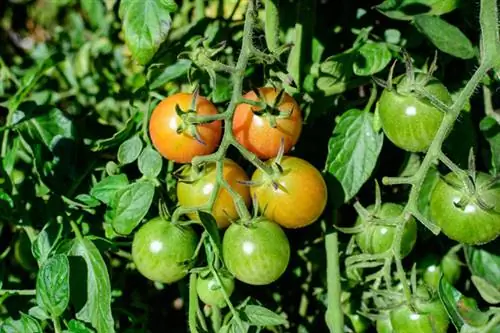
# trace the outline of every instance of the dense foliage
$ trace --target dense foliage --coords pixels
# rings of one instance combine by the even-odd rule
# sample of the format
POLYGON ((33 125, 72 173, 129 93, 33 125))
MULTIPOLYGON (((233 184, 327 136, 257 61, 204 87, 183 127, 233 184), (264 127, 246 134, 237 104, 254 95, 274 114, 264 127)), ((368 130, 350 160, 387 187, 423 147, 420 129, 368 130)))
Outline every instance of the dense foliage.
POLYGON ((0 332, 36 333, 141 332, 396 332, 500 332, 500 157, 500 48, 497 0, 384 0, 374 1, 324 0, 3 0, 0 9, 0 332))

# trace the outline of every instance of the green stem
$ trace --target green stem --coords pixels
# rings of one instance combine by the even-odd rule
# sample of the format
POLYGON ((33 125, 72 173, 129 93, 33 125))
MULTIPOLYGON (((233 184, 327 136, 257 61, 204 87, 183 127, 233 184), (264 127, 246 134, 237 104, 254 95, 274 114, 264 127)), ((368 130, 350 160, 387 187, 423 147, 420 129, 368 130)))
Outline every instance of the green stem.
POLYGON ((334 232, 325 236, 325 245, 327 260, 327 283, 328 295, 327 304, 326 321, 331 333, 339 333, 344 332, 344 317, 341 304, 341 292, 342 292, 340 280, 339 258, 338 241, 338 234, 334 232))
POLYGON ((486 115, 494 119, 500 124, 500 113, 495 112, 492 101, 492 95, 491 91, 488 87, 484 85, 483 88, 483 101, 486 115))
POLYGON ((60 322, 59 317, 55 316, 52 316, 52 321, 54 325, 54 329, 55 333, 61 333, 61 326, 60 322))
POLYGON ((212 311, 211 318, 213 330, 215 332, 219 332, 221 327, 222 322, 221 311, 219 307, 215 306, 213 306, 211 310, 212 311))
POLYGON ((19 290, 11 289, 7 289, 3 290, 0 290, 0 295, 6 295, 4 294, 23 296, 32 296, 36 295, 36 290, 32 289, 19 290))
POLYGON ((280 0, 265 0, 265 37, 268 49, 275 54, 279 47, 279 34, 280 30, 279 23, 279 13, 278 9, 280 0))
POLYGON ((205 5, 204 0, 196 0, 195 4, 194 15, 194 20, 197 21, 198 21, 204 18, 205 16, 205 5))
POLYGON ((148 97, 147 107, 144 114, 142 122, 142 134, 144 142, 145 142, 149 145, 151 145, 151 142, 149 138, 148 131, 149 118, 151 113, 151 96, 148 97))
POLYGON ((75 222, 71 220, 70 223, 72 229, 75 234, 75 235, 79 241, 83 241, 84 238, 78 226, 75 222))
POLYGON ((189 298, 188 321, 188 325, 191 333, 198 333, 196 318, 197 318, 198 302, 198 297, 196 287, 196 282, 197 278, 196 273, 191 273, 189 283, 189 298))
POLYGON ((497 62, 500 55, 500 45, 498 23, 498 13, 497 0, 480 0, 480 14, 481 36, 481 65, 492 66, 496 60, 497 62))
POLYGON ((376 84, 373 84, 372 87, 367 105, 366 105, 364 110, 365 112, 369 112, 371 109, 377 98, 377 88, 376 84))

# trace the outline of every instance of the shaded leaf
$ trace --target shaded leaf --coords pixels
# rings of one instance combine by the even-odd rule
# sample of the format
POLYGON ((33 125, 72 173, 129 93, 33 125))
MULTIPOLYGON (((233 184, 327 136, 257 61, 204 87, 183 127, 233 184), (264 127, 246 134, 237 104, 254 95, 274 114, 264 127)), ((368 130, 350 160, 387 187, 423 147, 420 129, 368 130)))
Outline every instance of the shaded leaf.
POLYGON ((156 89, 177 78, 181 76, 186 74, 190 67, 192 63, 189 59, 178 59, 177 62, 167 67, 159 74, 150 81, 149 85, 152 90, 156 89))
POLYGON ((129 184, 129 182, 126 174, 120 174, 103 178, 100 182, 96 183, 92 188, 90 192, 91 195, 106 204, 109 204, 118 191, 125 189, 129 184))
POLYGON ((372 75, 381 71, 388 65, 392 58, 392 54, 386 44, 382 43, 368 43, 360 47, 356 56, 353 65, 353 70, 356 75, 361 76, 368 76, 372 75))
POLYGON ((479 127, 484 137, 488 142, 490 146, 491 155, 490 156, 490 162, 492 173, 496 175, 500 173, 500 124, 494 119, 490 117, 486 117, 481 120, 479 127))
POLYGON ((40 266, 43 266, 45 262, 49 257, 56 247, 58 243, 61 239, 62 233, 62 224, 51 222, 46 224, 42 230, 38 234, 32 244, 32 252, 34 257, 38 262, 40 266))
POLYGON ((210 237, 215 245, 219 255, 222 253, 222 246, 221 239, 218 227, 214 217, 210 214, 206 212, 200 211, 198 213, 201 222, 210 237))
POLYGON ((494 253, 487 251, 485 247, 480 248, 478 247, 467 246, 465 249, 466 260, 472 275, 482 278, 489 282, 493 286, 500 291, 500 256, 494 253))
POLYGON ((61 316, 67 307, 68 306, 70 293, 69 288, 69 261, 65 254, 57 254, 45 261, 37 275, 36 290, 36 298, 39 306, 46 311, 57 317, 61 316))
POLYGON ((487 302, 491 304, 496 304, 500 303, 500 290, 493 286, 486 280, 480 277, 476 276, 472 276, 471 279, 473 283, 481 295, 482 298, 487 302))
POLYGON ((114 134, 112 137, 95 141, 92 145, 91 148, 92 151, 101 151, 116 147, 126 140, 135 133, 137 129, 142 118, 142 113, 137 112, 127 120, 124 128, 114 134))
POLYGON ((103 27, 107 23, 105 19, 105 10, 104 4, 102 0, 80 0, 80 2, 82 9, 93 28, 98 28, 103 27))
POLYGON ((34 318, 21 312, 21 318, 17 320, 11 319, 13 318, 8 318, 4 323, 0 325, 0 332, 5 333, 42 333, 43 331, 38 321, 34 318))
POLYGON ((269 326, 286 325, 288 322, 284 317, 279 315, 272 311, 264 307, 256 305, 247 305, 243 308, 243 312, 246 317, 248 321, 251 325, 262 326, 269 326))
POLYGON ((459 7, 461 0, 386 0, 376 6, 377 9, 390 18, 402 20, 410 20, 416 15, 426 14, 431 15, 441 15, 450 12, 459 7))
POLYGON ((63 333, 91 333, 95 332, 95 331, 87 327, 84 323, 73 319, 69 321, 68 326, 68 330, 63 331, 63 333))

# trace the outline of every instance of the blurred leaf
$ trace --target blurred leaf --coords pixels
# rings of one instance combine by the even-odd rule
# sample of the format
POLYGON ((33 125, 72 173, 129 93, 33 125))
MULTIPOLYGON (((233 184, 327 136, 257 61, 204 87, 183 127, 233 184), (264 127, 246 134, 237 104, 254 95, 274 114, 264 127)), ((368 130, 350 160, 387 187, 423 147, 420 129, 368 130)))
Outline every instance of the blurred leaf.
POLYGON ((439 282, 438 293, 441 300, 448 313, 451 320, 455 327, 460 330, 464 324, 475 326, 483 326, 488 320, 488 315, 480 311, 475 300, 464 296, 456 289, 444 278, 442 277, 439 282))
POLYGON ((432 43, 440 50, 461 59, 469 59, 474 57, 475 55, 474 47, 468 38, 456 27, 436 16, 424 15, 420 15, 415 18, 415 23, 417 27, 423 34, 427 36, 432 43))
POLYGON ((215 245, 219 255, 223 254, 222 253, 222 244, 218 226, 216 222, 214 217, 210 214, 206 212, 201 211, 197 211, 201 222, 203 226, 212 240, 215 245))
POLYGON ((43 266, 46 261, 54 250, 61 239, 62 231, 62 225, 56 222, 48 222, 38 234, 32 244, 32 252, 35 259, 37 259, 39 266, 43 266))
POLYGON ((109 276, 106 265, 99 251, 92 241, 86 238, 76 239, 74 241, 69 255, 80 257, 85 261, 87 274, 86 279, 86 301, 83 307, 76 314, 77 319, 89 323, 100 333, 111 333, 115 332, 114 327, 114 322, 111 310, 111 285, 109 276))
POLYGON ((127 120, 124 128, 117 132, 110 138, 98 140, 93 143, 90 149, 95 152, 97 151, 101 151, 113 148, 119 145, 130 137, 137 131, 138 125, 142 119, 142 113, 137 112, 127 120))
POLYGON ((493 286, 486 280, 480 277, 476 276, 472 276, 471 279, 476 288, 479 292, 480 293, 482 298, 487 302, 491 304, 496 304, 500 303, 500 290, 499 290, 493 286))
POLYGON ((38 271, 36 286, 36 297, 38 305, 54 316, 58 317, 62 315, 67 307, 69 302, 70 293, 69 288, 69 261, 65 254, 57 254, 45 261, 39 272, 38 271))
POLYGON ((285 318, 264 307, 256 305, 247 305, 243 308, 243 312, 247 318, 249 323, 253 325, 260 326, 268 326, 285 325, 288 323, 285 318))
POLYGON ((144 176, 151 178, 156 178, 160 173, 162 168, 163 162, 162 158, 158 152, 151 147, 147 146, 143 151, 139 157, 138 164, 139 169, 144 176))
MULTIPOLYGON (((165 85, 165 84, 178 78, 181 76, 186 74, 192 63, 189 59, 180 59, 172 65, 165 67, 164 70, 155 77, 151 79, 149 85, 152 90, 159 88, 165 85)), ((155 75, 158 70, 155 69, 153 72, 155 75)))
POLYGON ((94 185, 90 191, 90 194, 107 205, 109 205, 111 201, 118 191, 125 189, 129 184, 129 182, 126 174, 120 174, 103 178, 102 180, 94 185))
POLYGON ((136 60, 143 65, 147 63, 151 60, 161 44, 167 37, 171 24, 171 19, 170 14, 177 10, 177 6, 174 0, 145 0, 141 1, 133 0, 122 0, 120 4, 119 15, 123 22, 123 28, 126 42, 136 60))
POLYGON ((488 142, 490 146, 491 156, 491 165, 492 173, 496 175, 500 173, 500 124, 494 119, 490 117, 486 117, 481 120, 479 126, 481 131, 484 137, 488 142))
POLYGON ((356 75, 361 76, 368 76, 372 75, 381 71, 388 65, 392 58, 392 54, 386 44, 382 43, 367 43, 362 46, 358 51, 353 64, 353 70, 356 75))
POLYGON ((356 109, 352 109, 344 113, 340 118, 338 123, 335 127, 332 136, 329 141, 329 147, 327 161, 325 166, 325 170, 336 178, 341 184, 345 194, 344 202, 350 200, 353 196, 357 194, 362 185, 367 181, 375 167, 383 144, 383 134, 373 131, 373 114, 356 109))
POLYGON ((34 318, 21 312, 21 317, 18 321, 11 318, 8 318, 4 323, 0 325, 0 332, 5 333, 42 333, 43 331, 38 321, 34 318))
POLYGON ((82 9, 90 23, 93 28, 102 28, 106 24, 105 15, 106 10, 102 1, 103 0, 80 0, 80 2, 82 9))
POLYGON ((138 181, 138 182, 131 184, 124 189, 116 193, 106 213, 106 221, 111 223, 115 231, 120 234, 125 235, 129 235, 141 221, 147 213, 152 203, 155 191, 155 187, 153 183, 149 181, 138 181))
POLYGON ((461 0, 387 0, 376 6, 376 8, 390 18, 402 20, 410 20, 416 15, 426 14, 431 15, 441 15, 452 11, 460 6, 461 0))
POLYGON ((68 330, 63 331, 63 333, 91 333, 95 332, 95 331, 87 327, 84 323, 73 319, 69 321, 68 326, 68 330))
POLYGON ((101 202, 92 196, 87 194, 80 194, 75 197, 75 201, 76 200, 82 203, 88 207, 91 208, 99 206, 101 203, 101 202))
POLYGON ((138 135, 136 135, 121 144, 118 150, 118 161, 123 165, 131 163, 135 161, 139 156, 142 150, 143 145, 142 141, 138 135))

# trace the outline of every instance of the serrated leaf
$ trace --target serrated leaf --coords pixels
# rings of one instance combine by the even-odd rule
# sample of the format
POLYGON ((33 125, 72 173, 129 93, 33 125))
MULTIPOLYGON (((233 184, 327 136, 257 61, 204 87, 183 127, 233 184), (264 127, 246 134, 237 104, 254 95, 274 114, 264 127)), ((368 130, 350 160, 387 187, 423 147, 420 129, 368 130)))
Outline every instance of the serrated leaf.
POLYGON ((219 255, 222 253, 222 246, 221 239, 218 227, 214 217, 210 214, 199 210, 198 214, 200 219, 200 221, 209 235, 215 245, 219 255))
POLYGON ((372 75, 381 71, 388 65, 392 58, 392 54, 386 44, 382 43, 367 43, 362 46, 358 51, 353 64, 353 70, 356 75, 361 76, 368 76, 372 75))
POLYGON ((152 178, 156 178, 159 174, 162 168, 163 162, 161 155, 155 150, 151 147, 147 146, 143 151, 139 157, 138 164, 139 169, 142 174, 147 177, 152 178))
POLYGON ((500 125, 494 118, 486 117, 481 120, 479 127, 484 137, 488 142, 490 146, 491 155, 490 162, 492 173, 496 175, 500 173, 500 125))
POLYGON ((65 254, 57 254, 45 261, 39 272, 38 271, 36 286, 36 295, 37 303, 40 307, 54 316, 58 317, 62 315, 67 307, 69 302, 70 293, 69 288, 69 261, 65 254))
POLYGON ((246 317, 248 322, 252 325, 259 326, 269 326, 286 325, 288 322, 284 317, 279 315, 272 311, 264 307, 256 305, 247 305, 243 308, 243 312, 246 317))
POLYGON ((114 327, 114 322, 111 311, 111 285, 106 265, 99 251, 92 241, 86 238, 80 239, 76 238, 73 242, 69 255, 80 257, 85 261, 87 274, 85 283, 86 297, 85 302, 76 314, 76 318, 82 321, 90 324, 100 333, 111 333, 115 332, 114 327))
POLYGON ((104 203, 108 205, 111 201, 118 191, 125 189, 129 184, 129 182, 126 174, 118 174, 120 175, 115 175, 104 178, 93 186, 90 192, 91 195, 104 203))
POLYGON ((491 304, 496 304, 500 303, 500 291, 489 283, 488 281, 480 277, 476 276, 472 276, 471 279, 476 288, 479 292, 480 293, 482 298, 487 302, 491 304))
POLYGON ((106 216, 107 222, 110 222, 116 232, 122 235, 129 235, 141 221, 147 213, 152 203, 155 190, 154 184, 148 181, 141 181, 132 184, 123 190, 117 192, 111 203, 106 216))
POLYGON ((373 131, 373 114, 356 109, 352 109, 343 114, 335 128, 329 142, 329 150, 325 170, 339 181, 344 191, 344 202, 350 200, 353 196, 357 194, 362 185, 368 180, 374 169, 383 144, 383 134, 373 131))
POLYGON ((0 325, 0 332, 5 333, 42 333, 43 331, 38 321, 34 318, 21 312, 21 318, 17 320, 11 319, 13 318, 8 318, 4 323, 0 325))
POLYGON ((474 57, 475 55, 474 47, 468 38, 456 27, 436 16, 426 15, 420 15, 415 18, 415 24, 420 31, 440 50, 461 59, 469 59, 474 57))
POLYGON ((134 133, 135 133, 139 124, 142 119, 142 113, 137 112, 127 120, 124 128, 117 132, 111 137, 105 139, 97 140, 92 144, 91 149, 93 152, 101 151, 113 148, 119 145, 130 137, 134 133))
POLYGON ((123 165, 131 163, 135 161, 139 156, 142 150, 143 146, 142 140, 136 135, 122 143, 119 148, 117 157, 119 162, 123 165))
POLYGON ((143 65, 147 63, 151 60, 161 44, 166 38, 171 26, 171 18, 170 14, 177 10, 177 6, 174 0, 145 0, 141 1, 133 0, 124 0, 120 2, 119 15, 123 22, 123 27, 126 43, 136 60, 143 65))

